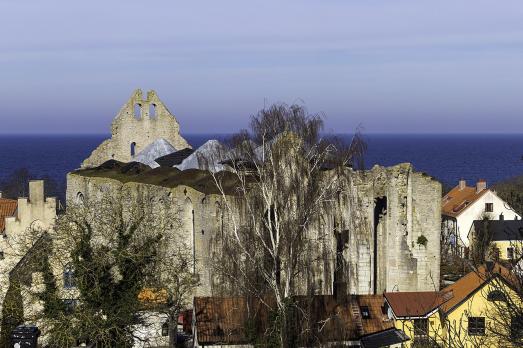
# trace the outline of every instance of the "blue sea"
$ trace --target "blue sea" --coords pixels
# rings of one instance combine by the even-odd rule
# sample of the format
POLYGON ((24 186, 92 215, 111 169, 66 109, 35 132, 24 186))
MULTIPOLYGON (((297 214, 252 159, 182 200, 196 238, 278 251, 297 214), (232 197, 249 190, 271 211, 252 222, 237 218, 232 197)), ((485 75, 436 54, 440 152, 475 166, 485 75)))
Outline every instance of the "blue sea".
MULTIPOLYGON (((523 135, 462 134, 404 135, 368 134, 364 135, 368 148, 364 164, 369 168, 376 164, 388 166, 403 162, 411 162, 417 170, 425 172, 447 185, 454 186, 461 177, 472 183, 481 178, 487 180, 488 185, 518 175, 523 175, 523 135)), ((0 135, 0 181, 19 168, 27 168, 34 178, 49 176, 65 189, 65 177, 66 173, 79 167, 81 162, 108 136, 104 135, 0 135)), ((196 148, 209 139, 224 139, 226 135, 198 134, 185 134, 185 138, 196 148)))

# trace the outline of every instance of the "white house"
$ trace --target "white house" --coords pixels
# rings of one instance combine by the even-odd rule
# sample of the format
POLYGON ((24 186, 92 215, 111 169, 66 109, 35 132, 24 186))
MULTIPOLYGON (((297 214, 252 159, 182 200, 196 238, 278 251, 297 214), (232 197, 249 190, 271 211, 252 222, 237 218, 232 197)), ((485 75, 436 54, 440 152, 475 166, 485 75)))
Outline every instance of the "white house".
POLYGON ((497 196, 494 191, 487 188, 487 184, 485 180, 479 180, 474 187, 467 186, 465 180, 460 180, 458 185, 443 197, 442 202, 442 233, 446 234, 451 242, 458 246, 468 248, 469 244, 468 234, 472 225, 474 220, 481 220, 486 214, 492 220, 499 220, 501 215, 506 220, 510 220, 521 219, 520 215, 515 212, 507 203, 497 196))

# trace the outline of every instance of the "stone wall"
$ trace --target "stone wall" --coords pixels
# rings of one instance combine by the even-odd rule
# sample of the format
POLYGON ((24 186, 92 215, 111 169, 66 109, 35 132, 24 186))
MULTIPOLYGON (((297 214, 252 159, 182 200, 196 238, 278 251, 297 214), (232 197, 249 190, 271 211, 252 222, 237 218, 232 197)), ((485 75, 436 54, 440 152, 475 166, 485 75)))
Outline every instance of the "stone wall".
POLYGON ((67 174, 67 202, 75 203, 80 199, 89 199, 91 205, 96 209, 96 200, 102 198, 104 192, 115 192, 124 190, 141 191, 161 201, 163 206, 162 214, 169 214, 179 218, 179 223, 174 227, 181 233, 192 250, 193 260, 195 264, 195 272, 200 275, 201 285, 196 291, 195 295, 202 296, 210 296, 212 289, 211 282, 212 274, 209 266, 210 248, 210 236, 222 232, 223 227, 221 205, 221 196, 212 194, 208 195, 197 191, 190 187, 181 185, 173 188, 131 182, 125 183, 116 180, 98 177, 87 177, 77 174, 67 174))
POLYGON ((178 150, 191 147, 187 142, 179 133, 179 125, 176 119, 158 97, 154 91, 148 91, 146 99, 142 99, 142 91, 138 89, 133 94, 129 100, 125 103, 113 121, 112 126, 112 136, 100 144, 86 160, 82 164, 82 168, 95 167, 110 159, 126 162, 132 161, 133 155, 137 154, 148 145, 161 137, 166 140, 178 150))
POLYGON ((0 261, 0 314, 5 294, 9 286, 10 273, 25 255, 42 231, 52 229, 56 218, 56 198, 45 198, 44 193, 44 183, 41 179, 29 182, 29 198, 19 198, 16 216, 6 218, 5 235, 0 238, 0 250, 4 250, 4 259, 0 261))
POLYGON ((369 171, 352 172, 347 181, 348 188, 341 203, 341 223, 340 230, 348 231, 349 239, 344 254, 346 264, 345 279, 348 283, 349 292, 360 294, 381 293, 385 291, 419 291, 439 289, 440 245, 440 225, 439 206, 441 199, 441 185, 430 177, 413 171, 411 164, 402 164, 391 167, 376 166, 369 171), (426 245, 418 245, 418 239, 422 234, 427 240, 426 245))
MULTIPOLYGON (((346 283, 349 292, 355 294, 368 294, 399 290, 404 291, 419 291, 439 289, 439 257, 441 184, 422 173, 415 172, 409 163, 386 168, 375 166, 372 170, 355 172, 348 168, 340 180, 344 180, 344 186, 333 209, 324 212, 317 222, 317 233, 311 231, 318 239, 316 250, 309 250, 305 256, 317 263, 310 274, 303 275, 303 293, 313 290, 316 294, 333 294, 335 281, 346 283), (341 279, 336 279, 335 264, 339 241, 342 241, 343 269, 341 279), (427 240, 425 245, 418 244, 418 237, 423 235, 427 240), (305 284, 312 284, 313 289, 307 289, 305 284)), ((100 197, 102 190, 146 190, 155 197, 162 197, 169 213, 178 216, 181 222, 180 229, 191 246, 202 285, 197 291, 198 295, 212 295, 214 286, 210 258, 215 250, 211 241, 213 236, 231 232, 230 214, 222 210, 223 203, 220 195, 202 193, 188 186, 180 185, 172 188, 140 183, 123 183, 113 179, 83 176, 80 172, 68 175, 67 202, 83 197, 100 197)))

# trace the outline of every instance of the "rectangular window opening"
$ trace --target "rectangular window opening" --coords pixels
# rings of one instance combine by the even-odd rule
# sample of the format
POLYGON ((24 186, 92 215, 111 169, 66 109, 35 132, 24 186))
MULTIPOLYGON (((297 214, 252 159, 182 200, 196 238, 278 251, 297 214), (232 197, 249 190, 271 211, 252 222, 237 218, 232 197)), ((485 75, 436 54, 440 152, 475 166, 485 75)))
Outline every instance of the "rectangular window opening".
POLYGON ((469 317, 468 320, 468 334, 471 335, 485 335, 485 317, 469 317))
POLYGON ((416 319, 413 321, 414 325, 414 336, 419 338, 423 338, 428 337, 428 319, 416 319))

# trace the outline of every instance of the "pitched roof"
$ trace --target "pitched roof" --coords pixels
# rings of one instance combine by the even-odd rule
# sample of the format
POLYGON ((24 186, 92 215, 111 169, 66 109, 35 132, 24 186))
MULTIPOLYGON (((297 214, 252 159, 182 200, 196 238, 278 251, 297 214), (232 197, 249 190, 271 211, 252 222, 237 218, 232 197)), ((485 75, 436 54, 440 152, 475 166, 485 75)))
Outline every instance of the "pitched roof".
POLYGON ((388 292, 384 293, 385 298, 397 317, 423 317, 439 307, 442 304, 450 299, 450 296, 438 291, 426 291, 424 292, 388 292))
POLYGON ((159 165, 155 160, 155 159, 175 152, 176 150, 168 141, 163 138, 159 138, 155 140, 155 141, 148 145, 141 151, 134 156, 133 160, 147 165, 153 168, 159 167, 159 165))
MULTIPOLYGON (((308 337, 300 336, 299 340, 306 345, 311 342, 337 342, 351 340, 358 340, 362 337, 395 328, 393 322, 382 312, 383 296, 379 295, 368 295, 350 296, 349 300, 343 303, 338 303, 333 295, 318 295, 311 297, 300 296, 293 298, 301 310, 296 312, 297 316, 295 322, 299 324, 298 332, 309 332, 308 337), (361 310, 362 306, 367 308, 370 314, 369 319, 355 317, 354 308, 361 310), (308 330, 307 324, 317 328, 321 325, 321 330, 308 330)), ((258 334, 264 334, 268 328, 271 309, 258 300, 241 297, 228 297, 224 298, 212 297, 196 297, 194 301, 195 319, 198 340, 199 344, 243 344, 248 343, 247 330, 248 322, 254 323, 258 334)), ((273 299, 269 298, 263 300, 271 307, 275 308, 273 299)))
POLYGON ((404 332, 400 330, 393 329, 389 329, 381 332, 371 334, 364 337, 361 339, 362 347, 367 348, 371 348, 388 347, 397 344, 402 343, 409 340, 408 336, 404 332))
POLYGON ((5 228, 5 218, 8 217, 14 216, 16 212, 17 206, 17 201, 15 200, 0 198, 0 232, 3 232, 5 228))
POLYGON ((484 194, 490 190, 488 189, 484 189, 478 193, 475 187, 466 186, 460 189, 459 185, 458 185, 445 195, 442 200, 442 214, 449 216, 455 217, 462 213, 469 206, 478 199, 484 194))
POLYGON ((475 220, 473 223, 474 230, 477 233, 485 227, 487 228, 492 241, 512 241, 523 240, 523 220, 475 220))
POLYGON ((194 152, 194 150, 189 148, 185 148, 185 149, 180 150, 155 159, 155 162, 159 164, 160 166, 165 167, 173 167, 174 165, 178 165, 182 163, 185 158, 186 158, 194 152))
POLYGON ((497 263, 493 265, 492 271, 487 270, 486 266, 482 265, 478 269, 467 274, 454 283, 443 289, 442 292, 448 293, 452 292, 452 297, 447 301, 441 305, 441 309, 446 313, 451 311, 479 289, 485 284, 496 276, 500 276, 511 284, 512 282, 513 276, 508 269, 497 263))

